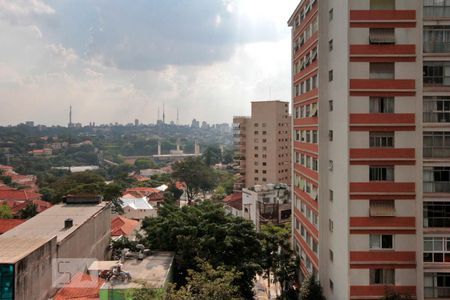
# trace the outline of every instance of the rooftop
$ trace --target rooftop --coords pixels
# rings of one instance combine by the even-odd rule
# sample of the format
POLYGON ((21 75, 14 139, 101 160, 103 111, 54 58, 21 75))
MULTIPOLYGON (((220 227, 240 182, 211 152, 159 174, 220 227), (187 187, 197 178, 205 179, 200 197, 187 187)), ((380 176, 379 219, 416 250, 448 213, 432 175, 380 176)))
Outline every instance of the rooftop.
POLYGON ((8 231, 25 222, 27 220, 19 219, 0 219, 0 234, 2 234, 8 231))
POLYGON ((134 209, 150 210, 154 210, 153 209, 152 205, 149 204, 147 199, 145 198, 120 198, 120 199, 122 202, 121 206, 124 208, 128 206, 134 209))
MULTIPOLYGON (((170 252, 152 252, 152 254, 142 260, 131 259, 124 262, 122 269, 125 271, 130 273, 132 281, 128 283, 116 284, 112 287, 115 289, 127 289, 140 287, 140 284, 135 281, 144 281, 156 288, 162 287, 168 281, 168 277, 171 269, 174 257, 174 253, 170 252)), ((112 288, 111 283, 107 282, 101 289, 108 289, 112 288)))
POLYGON ((111 220, 111 235, 114 236, 127 236, 134 232, 134 230, 138 229, 139 225, 139 221, 134 220, 126 218, 122 216, 117 216, 111 220))
POLYGON ((88 274, 78 273, 72 278, 70 283, 65 287, 58 291, 53 300, 67 300, 71 299, 84 300, 90 300, 99 299, 99 289, 105 282, 102 278, 92 277, 88 274))
POLYGON ((30 190, 0 190, 0 200, 20 200, 24 201, 29 200, 39 199, 41 198, 41 194, 39 194, 30 190))
POLYGON ((69 205, 63 204, 55 205, 0 236, 0 263, 4 262, 4 260, 11 261, 12 257, 20 258, 24 257, 38 248, 44 243, 56 236, 57 242, 59 243, 69 236, 81 226, 99 213, 110 204, 102 202, 96 205, 69 205), (73 226, 69 228, 64 228, 64 221, 69 218, 73 219, 73 226))

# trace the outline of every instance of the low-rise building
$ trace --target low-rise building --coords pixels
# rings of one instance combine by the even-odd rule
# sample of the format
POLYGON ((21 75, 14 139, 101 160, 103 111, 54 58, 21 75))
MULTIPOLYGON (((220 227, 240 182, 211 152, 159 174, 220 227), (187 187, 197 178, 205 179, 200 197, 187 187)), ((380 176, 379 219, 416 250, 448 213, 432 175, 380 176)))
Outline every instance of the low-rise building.
POLYGON ((140 229, 140 222, 135 220, 129 219, 123 216, 117 216, 112 219, 111 224, 111 235, 113 240, 118 239, 122 237, 125 237, 132 240, 135 236, 135 232, 140 229))
POLYGON ((54 295, 60 283, 69 280, 71 276, 83 271, 88 266, 73 264, 74 260, 96 259, 103 260, 109 256, 111 213, 109 203, 101 202, 85 204, 78 203, 74 204, 67 200, 66 204, 55 205, 0 236, 0 274, 2 289, 2 299, 27 300, 46 300, 54 295), (65 263, 59 266, 58 258, 65 263), (65 268, 71 266, 69 274, 65 268))
POLYGON ((225 197, 223 201, 225 210, 231 214, 235 216, 243 217, 242 216, 242 192, 236 192, 234 193, 229 195, 225 197))
POLYGON ((121 202, 121 206, 123 210, 124 214, 123 215, 127 218, 140 221, 147 217, 157 217, 157 211, 148 201, 147 197, 137 198, 127 198, 123 197, 120 198, 121 202))
POLYGON ((262 223, 265 224, 269 223, 276 224, 284 224, 290 222, 291 212, 290 190, 288 184, 267 184, 265 185, 257 185, 251 188, 244 188, 242 191, 242 217, 252 221, 255 225, 258 232, 262 223))

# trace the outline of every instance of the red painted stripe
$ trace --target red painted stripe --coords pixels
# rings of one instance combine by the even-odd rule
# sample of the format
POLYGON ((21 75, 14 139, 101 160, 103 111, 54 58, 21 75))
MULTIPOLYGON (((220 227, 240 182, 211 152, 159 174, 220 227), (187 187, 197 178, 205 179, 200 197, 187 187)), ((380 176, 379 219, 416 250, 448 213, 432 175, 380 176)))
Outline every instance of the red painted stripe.
POLYGON ((408 20, 415 21, 416 19, 416 10, 350 10, 350 20, 353 21, 404 21, 408 20))
POLYGON ((314 227, 314 225, 310 223, 310 222, 300 211, 296 210, 295 212, 295 216, 299 219, 301 224, 303 224, 312 235, 313 239, 317 242, 318 242, 319 233, 318 229, 314 227))
POLYGON ((312 208, 317 212, 318 212, 319 208, 318 202, 313 199, 309 194, 303 191, 297 187, 295 187, 294 190, 295 190, 295 194, 302 200, 305 202, 312 208))
POLYGON ((295 103, 310 100, 312 98, 317 98, 318 96, 318 89, 316 88, 312 90, 301 95, 294 97, 294 101, 295 103))
POLYGON ((415 125, 415 114, 411 113, 351 113, 350 116, 350 124, 353 125, 362 124, 366 125, 373 124, 404 124, 415 125))
POLYGON ((414 22, 351 22, 350 25, 351 28, 414 28, 416 27, 416 23, 414 22))
POLYGON ((308 118, 294 119, 294 126, 300 126, 313 125, 317 125, 318 123, 318 117, 312 117, 308 118))
POLYGON ((315 185, 317 185, 318 179, 318 172, 315 171, 307 168, 299 164, 295 164, 295 171, 312 179, 315 181, 315 185))
POLYGON ((352 160, 354 161, 350 161, 350 165, 371 165, 376 166, 395 165, 414 165, 416 164, 415 160, 376 160, 378 161, 370 160, 356 160, 358 161, 352 160))
POLYGON ((384 269, 382 268, 391 269, 393 268, 398 269, 414 269, 416 268, 416 264, 375 264, 372 263, 368 264, 363 264, 357 263, 359 264, 350 264, 350 268, 353 269, 384 269))
POLYGON ((317 14, 318 12, 318 7, 316 4, 313 9, 309 12, 306 18, 307 19, 304 19, 300 25, 301 26, 298 26, 294 32, 294 39, 298 38, 299 35, 304 32, 307 27, 311 24, 311 22, 317 14))
POLYGON ((400 45, 399 44, 393 45, 373 45, 361 44, 359 45, 350 45, 350 56, 357 55, 379 56, 381 55, 385 56, 386 55, 416 55, 416 45, 408 45, 404 44, 400 45))
POLYGON ((309 64, 306 68, 294 75, 294 84, 300 83, 300 82, 312 77, 318 73, 318 69, 317 71, 318 65, 318 60, 316 59, 313 63, 309 64))
POLYGON ((302 150, 310 152, 318 153, 319 149, 318 148, 318 144, 312 144, 300 142, 296 141, 295 143, 294 141, 294 149, 302 150))
POLYGON ((314 98, 306 101, 304 101, 300 103, 295 103, 294 106, 297 107, 313 103, 318 103, 318 98, 314 98))
POLYGON ((318 258, 312 250, 313 249, 310 249, 307 243, 306 243, 296 229, 295 231, 294 231, 297 238, 297 239, 301 245, 301 246, 306 253, 306 254, 310 259, 315 267, 318 268, 318 258))
POLYGON ((405 182, 351 182, 350 185, 350 193, 379 193, 383 194, 388 193, 415 193, 415 183, 405 182))
POLYGON ((379 131, 383 132, 398 131, 415 131, 415 126, 350 126, 350 131, 379 131))
POLYGON ((416 95, 415 91, 389 91, 391 92, 379 91, 374 90, 372 91, 350 91, 350 96, 370 96, 389 97, 401 97, 414 96, 416 95))
POLYGON ((415 148, 370 148, 368 149, 350 149, 350 159, 381 159, 379 158, 388 159, 415 159, 415 148))
POLYGON ((294 60, 297 60, 304 56, 306 52, 310 50, 318 41, 318 32, 316 32, 306 41, 305 42, 302 47, 300 47, 298 51, 294 54, 294 60))
POLYGON ((385 57, 374 57, 362 56, 360 57, 351 57, 350 60, 352 62, 415 62, 417 58, 413 57, 403 57, 399 56, 385 57))
MULTIPOLYGON (((309 156, 316 158, 318 158, 318 154, 307 152, 301 150, 295 149, 294 151, 297 153, 302 153, 309 156)), ((298 163, 293 163, 296 164, 298 163)))
MULTIPOLYGON (((367 196, 369 195, 351 195, 350 198, 350 200, 391 200, 393 199, 392 195, 373 195, 367 196)), ((397 195, 395 196, 395 200, 415 200, 415 195, 413 194, 411 195, 397 195)))
POLYGON ((394 90, 398 89, 405 90, 415 90, 415 80, 405 79, 350 79, 350 89, 355 90, 387 90, 394 90))
POLYGON ((350 217, 350 227, 415 227, 415 217, 350 217))
POLYGON ((395 265, 395 262, 409 262, 415 265, 416 253, 412 251, 350 251, 350 261, 353 262, 393 262, 395 265))
POLYGON ((412 295, 412 296, 416 295, 416 286, 405 286, 383 285, 374 285, 360 286, 356 286, 352 285, 354 286, 350 286, 350 294, 352 297, 355 296, 379 296, 381 297, 385 295, 386 291, 387 290, 392 289, 398 292, 398 293, 412 295))
POLYGON ((377 234, 409 234, 414 235, 416 234, 416 230, 410 229, 404 230, 406 229, 385 229, 387 230, 379 229, 351 229, 350 232, 351 234, 358 235, 377 234))

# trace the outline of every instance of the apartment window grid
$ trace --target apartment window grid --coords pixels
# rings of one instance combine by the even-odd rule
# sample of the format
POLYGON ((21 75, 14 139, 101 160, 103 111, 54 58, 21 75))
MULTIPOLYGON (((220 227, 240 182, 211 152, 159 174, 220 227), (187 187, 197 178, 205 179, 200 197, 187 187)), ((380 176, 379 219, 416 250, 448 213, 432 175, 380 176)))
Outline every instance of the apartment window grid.
POLYGON ((450 51, 450 26, 424 26, 423 33, 423 49, 424 53, 446 53, 450 51))
POLYGON ((423 261, 426 262, 442 263, 443 262, 450 263, 450 237, 424 237, 423 261))
POLYGON ((434 132, 423 132, 423 158, 445 158, 450 157, 450 132, 440 131, 434 132))
POLYGON ((371 234, 370 237, 370 245, 369 245, 371 250, 389 249, 393 249, 394 247, 394 239, 393 235, 389 235, 371 234))
POLYGON ((423 121, 426 122, 441 123, 445 123, 450 122, 450 96, 428 96, 424 97, 423 106, 423 121))
POLYGON ((424 202, 423 217, 424 218, 423 223, 424 228, 450 228, 450 202, 439 202, 435 201, 433 202, 424 202))
POLYGON ((423 62, 423 84, 428 85, 446 86, 450 85, 450 62, 423 62))
POLYGON ((428 272, 424 274, 424 295, 425 299, 430 298, 437 298, 448 299, 448 295, 450 294, 450 273, 436 272, 430 273, 428 272))
POLYGON ((369 28, 369 43, 372 44, 395 44, 395 29, 393 28, 369 28))
POLYGON ((423 167, 423 188, 425 193, 446 193, 450 192, 450 167, 423 167))
POLYGON ((370 97, 369 100, 369 112, 372 113, 394 113, 394 97, 370 97))
POLYGON ((449 17, 450 15, 450 0, 424 0, 424 6, 423 13, 424 17, 449 17))
POLYGON ((369 144, 370 148, 393 148, 394 146, 394 132, 370 132, 369 135, 369 144))
POLYGON ((370 166, 369 169, 369 180, 372 181, 393 181, 394 179, 394 167, 392 166, 384 166, 386 167, 378 166, 370 166))
POLYGON ((395 269, 370 269, 369 275, 370 277, 370 284, 373 285, 394 285, 395 283, 395 269))

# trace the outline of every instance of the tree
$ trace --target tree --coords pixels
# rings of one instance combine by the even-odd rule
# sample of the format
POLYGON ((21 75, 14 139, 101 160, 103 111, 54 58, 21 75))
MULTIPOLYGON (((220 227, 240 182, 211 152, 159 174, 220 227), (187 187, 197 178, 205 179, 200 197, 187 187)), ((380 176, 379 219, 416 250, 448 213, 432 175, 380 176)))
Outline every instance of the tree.
POLYGON ((26 206, 26 207, 19 211, 19 218, 22 219, 28 219, 33 217, 38 214, 37 207, 37 205, 32 202, 28 202, 26 206))
POLYGON ((187 284, 178 290, 177 290, 172 286, 169 290, 166 296, 166 300, 209 300, 213 299, 220 300, 238 300, 242 299, 239 295, 238 287, 233 284, 235 282, 240 278, 241 274, 233 269, 228 270, 222 266, 220 266, 216 269, 210 264, 204 261, 199 263, 199 270, 201 271, 188 270, 187 284))
POLYGON ((175 252, 175 267, 174 278, 176 283, 181 286, 186 284, 187 269, 198 270, 198 265, 194 262, 197 257, 211 264, 215 268, 222 266, 228 270, 234 269, 242 274, 239 280, 234 281, 233 284, 237 285, 241 296, 246 299, 252 299, 253 278, 260 269, 259 263, 261 247, 253 224, 249 221, 227 214, 221 205, 205 201, 195 206, 185 206, 180 209, 174 205, 166 204, 160 209, 158 217, 144 220, 143 225, 146 235, 142 242, 152 249, 175 252))
POLYGON ((321 286, 315 279, 313 275, 308 275, 310 276, 306 277, 302 283, 300 290, 300 299, 305 300, 326 300, 326 299, 323 294, 323 291, 321 286))
POLYGON ((281 289, 281 299, 290 299, 290 295, 294 295, 294 299, 298 298, 293 287, 296 280, 296 272, 298 269, 298 261, 291 248, 290 239, 291 234, 289 228, 286 226, 276 226, 271 224, 263 225, 260 235, 260 238, 262 246, 262 266, 265 271, 265 275, 268 280, 268 284, 270 287, 270 277, 272 273, 275 281, 279 282, 281 289))
POLYGON ((4 204, 3 204, 1 205, 0 206, 0 219, 9 219, 13 218, 13 215, 11 209, 8 205, 4 204))
POLYGON ((152 169, 157 167, 155 162, 153 160, 149 159, 141 158, 142 159, 137 159, 134 164, 137 169, 139 170, 148 169, 152 169))
POLYGON ((128 292, 127 299, 140 300, 160 300, 164 299, 164 295, 163 291, 152 286, 147 282, 136 281, 135 283, 139 284, 141 286, 140 288, 132 289, 128 292))
POLYGON ((173 166, 173 172, 172 174, 173 178, 177 180, 186 184, 186 192, 189 205, 195 199, 197 195, 201 192, 205 193, 212 190, 216 184, 216 182, 213 170, 208 166, 199 158, 190 158, 177 162, 173 166))
POLYGON ((221 163, 222 159, 222 153, 220 148, 218 147, 216 147, 208 146, 203 153, 202 156, 204 163, 209 166, 221 163))
POLYGON ((392 290, 388 290, 385 295, 382 299, 383 300, 410 300, 412 299, 411 296, 407 295, 403 295, 397 292, 392 290))

